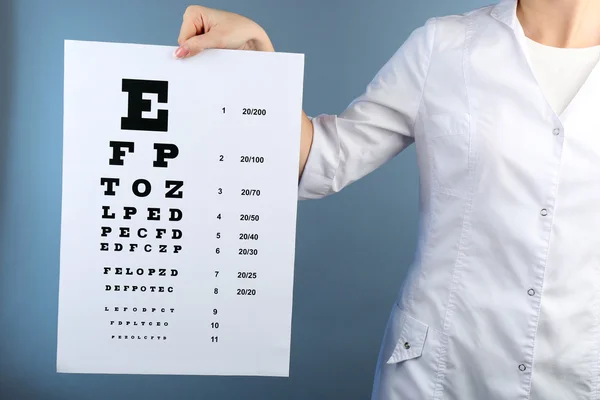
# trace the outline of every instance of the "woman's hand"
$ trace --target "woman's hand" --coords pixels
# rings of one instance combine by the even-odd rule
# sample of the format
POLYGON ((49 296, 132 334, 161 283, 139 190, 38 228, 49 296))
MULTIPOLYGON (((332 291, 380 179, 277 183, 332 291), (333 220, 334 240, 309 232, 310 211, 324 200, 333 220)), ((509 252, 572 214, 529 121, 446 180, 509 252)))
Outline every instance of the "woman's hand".
MULTIPOLYGON (((255 22, 241 15, 220 10, 199 6, 189 6, 185 11, 178 41, 179 47, 175 52, 176 58, 184 58, 193 56, 204 50, 214 48, 225 49, 269 51, 273 53, 274 49, 268 36, 262 27, 255 22)), ((314 129, 311 121, 302 110, 300 161, 299 178, 302 174, 312 145, 314 129)))
POLYGON ((275 51, 268 36, 262 27, 252 20, 238 14, 196 5, 187 8, 184 14, 178 41, 179 47, 175 52, 176 58, 183 58, 195 55, 203 50, 211 48, 266 51, 275 51))

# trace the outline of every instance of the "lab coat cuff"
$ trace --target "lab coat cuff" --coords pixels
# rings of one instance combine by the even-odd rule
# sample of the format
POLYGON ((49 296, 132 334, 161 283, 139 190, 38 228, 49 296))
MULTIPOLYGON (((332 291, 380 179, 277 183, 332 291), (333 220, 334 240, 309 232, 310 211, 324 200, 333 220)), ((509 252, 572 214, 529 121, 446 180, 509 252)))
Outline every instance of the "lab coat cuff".
POLYGON ((320 115, 316 117, 309 117, 312 121, 314 130, 312 144, 306 164, 299 183, 299 191, 298 196, 299 200, 322 198, 332 192, 332 185, 339 162, 339 139, 336 127, 336 115, 320 115))

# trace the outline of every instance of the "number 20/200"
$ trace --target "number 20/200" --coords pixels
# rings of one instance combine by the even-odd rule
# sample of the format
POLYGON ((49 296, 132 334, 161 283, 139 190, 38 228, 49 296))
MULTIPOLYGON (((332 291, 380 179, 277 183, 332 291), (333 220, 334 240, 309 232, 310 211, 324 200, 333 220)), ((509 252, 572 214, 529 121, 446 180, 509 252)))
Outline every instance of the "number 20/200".
POLYGON ((247 108, 243 108, 242 110, 242 114, 245 115, 258 115, 262 116, 266 115, 267 112, 266 109, 247 108))

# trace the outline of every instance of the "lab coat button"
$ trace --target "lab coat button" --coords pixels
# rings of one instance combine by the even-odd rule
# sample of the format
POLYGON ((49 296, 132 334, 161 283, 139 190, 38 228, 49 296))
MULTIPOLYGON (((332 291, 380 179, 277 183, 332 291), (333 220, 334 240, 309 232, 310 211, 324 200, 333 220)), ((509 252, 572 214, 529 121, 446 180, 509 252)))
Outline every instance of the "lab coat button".
POLYGON ((553 133, 554 135, 558 135, 560 134, 560 130, 559 128, 555 128, 554 130, 553 128, 553 133))
POLYGON ((527 293, 531 296, 534 296, 535 294, 535 290, 533 289, 529 289, 527 293))
POLYGON ((519 366, 519 370, 521 371, 525 371, 526 370, 526 366, 524 364, 520 364, 519 366))
POLYGON ((405 342, 404 345, 405 349, 410 349, 411 346, 410 345, 408 342, 405 342))
POLYGON ((541 210, 541 215, 543 216, 547 216, 548 214, 548 210, 544 208, 544 209, 541 210))

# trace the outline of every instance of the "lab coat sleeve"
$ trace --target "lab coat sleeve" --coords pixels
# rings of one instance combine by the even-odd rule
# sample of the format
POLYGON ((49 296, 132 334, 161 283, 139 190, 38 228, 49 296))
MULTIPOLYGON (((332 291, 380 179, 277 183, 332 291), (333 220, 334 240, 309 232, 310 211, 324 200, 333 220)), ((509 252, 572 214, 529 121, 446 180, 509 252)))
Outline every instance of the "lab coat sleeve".
POLYGON ((414 141, 414 126, 417 113, 420 105, 429 67, 435 34, 435 19, 431 18, 422 26, 414 30, 408 38, 368 84, 364 93, 352 101, 340 115, 330 115, 322 114, 311 118, 314 129, 313 142, 299 184, 299 199, 317 199, 336 192, 368 174, 398 154, 414 141))

